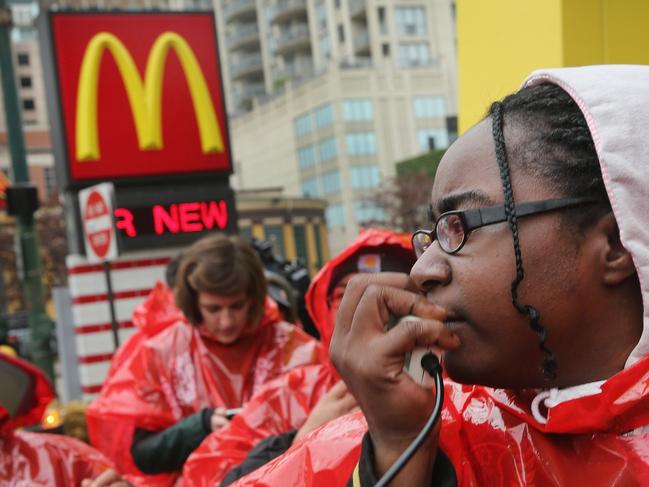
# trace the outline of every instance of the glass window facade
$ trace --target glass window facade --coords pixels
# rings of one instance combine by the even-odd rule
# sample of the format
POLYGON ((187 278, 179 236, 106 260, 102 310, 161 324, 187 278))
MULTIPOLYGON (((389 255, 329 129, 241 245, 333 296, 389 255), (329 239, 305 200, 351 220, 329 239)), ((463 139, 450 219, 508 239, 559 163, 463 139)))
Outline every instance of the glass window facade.
POLYGON ((331 103, 326 105, 322 106, 315 110, 314 115, 316 127, 323 128, 332 125, 334 117, 331 103))
POLYGON ((353 189, 374 188, 380 185, 380 172, 378 167, 374 165, 370 165, 366 166, 351 166, 351 185, 353 189))
POLYGON ((438 128, 434 129, 422 129, 417 131, 417 140, 420 150, 425 151, 436 149, 442 149, 448 147, 449 141, 448 133, 446 128, 438 128))
POLYGON ((398 34, 407 36, 410 35, 419 36, 427 34, 425 7, 421 6, 409 6, 407 7, 397 7, 395 10, 395 18, 398 34))
POLYGON ((337 156, 337 149, 336 145, 335 138, 331 137, 323 140, 318 144, 319 159, 321 163, 327 162, 336 158, 337 156))
POLYGON ((306 236, 306 230, 304 225, 294 225, 293 228, 294 232, 294 236, 296 248, 296 253, 298 258, 302 263, 307 264, 308 262, 308 256, 306 236))
POLYGON ((428 42, 420 42, 416 43, 399 43, 399 60, 400 66, 405 68, 410 67, 425 66, 429 66, 431 62, 430 48, 428 42))
POLYGON ((278 225, 266 225, 265 228, 265 235, 266 239, 270 241, 273 245, 273 250, 283 258, 285 258, 284 238, 282 226, 278 225))
POLYGON ((301 169, 306 169, 315 165, 316 161, 316 154, 315 149, 313 145, 309 145, 298 149, 298 162, 301 169))
POLYGON ((304 196, 312 197, 316 197, 321 196, 320 186, 317 177, 307 179, 302 182, 302 191, 304 196))
POLYGON ((413 100, 415 118, 445 118, 446 116, 445 98, 442 96, 425 96, 423 97, 415 97, 413 100))
POLYGON ((352 99, 343 101, 343 116, 345 121, 369 121, 373 119, 373 106, 371 100, 363 99, 352 99))
POLYGON ((296 118, 295 121, 295 128, 297 136, 301 137, 307 135, 311 133, 313 129, 312 125, 311 114, 307 113, 296 118))
POLYGON ((345 226, 345 220, 343 206, 340 204, 334 204, 328 206, 325 212, 325 214, 328 226, 332 227, 341 226, 345 226))
POLYGON ((385 221, 385 215, 384 210, 372 202, 368 201, 358 201, 354 203, 354 216, 357 223, 363 223, 379 221, 385 221))
POLYGON ((340 175, 339 170, 335 170, 325 173, 322 177, 322 182, 323 194, 327 195, 328 194, 340 192, 341 188, 340 175))
POLYGON ((347 154, 352 156, 363 155, 371 155, 376 154, 377 149, 376 146, 376 135, 371 132, 361 132, 357 133, 351 133, 346 136, 347 154))

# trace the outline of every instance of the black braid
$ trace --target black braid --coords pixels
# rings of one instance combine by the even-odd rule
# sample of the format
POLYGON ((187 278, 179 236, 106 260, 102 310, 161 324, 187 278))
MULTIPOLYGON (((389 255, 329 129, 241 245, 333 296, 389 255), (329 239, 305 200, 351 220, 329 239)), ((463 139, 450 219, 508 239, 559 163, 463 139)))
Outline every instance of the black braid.
POLYGON ((548 331, 540 322, 540 314, 533 306, 520 304, 518 300, 518 287, 525 276, 522 261, 518 231, 516 208, 514 201, 509 167, 503 131, 503 103, 497 102, 492 105, 490 112, 492 119, 492 131, 495 143, 495 150, 503 188, 505 213, 512 233, 516 268, 516 276, 511 285, 512 303, 518 312, 529 317, 530 321, 530 326, 539 336, 539 348, 545 353, 546 357, 543 362, 542 370, 546 380, 553 380, 556 376, 557 365, 554 353, 546 346, 548 331))
POLYGON ((529 317, 531 327, 539 336, 539 347, 546 355, 542 368, 545 378, 552 381, 556 376, 557 366, 555 356, 546 345, 548 331, 540 322, 540 313, 531 305, 521 305, 518 301, 518 286, 525 276, 522 264, 518 234, 518 228, 509 169, 508 158, 524 171, 549 183, 561 196, 591 198, 600 203, 561 211, 561 216, 575 236, 611 210, 607 194, 602 177, 598 158, 590 131, 584 116, 575 102, 565 91, 556 85, 547 83, 525 88, 492 105, 489 114, 492 118, 493 133, 505 200, 505 210, 512 233, 516 263, 516 277, 511 286, 512 302, 517 311, 529 317), (507 117, 508 130, 515 132, 517 143, 506 149, 503 131, 505 113, 507 117))

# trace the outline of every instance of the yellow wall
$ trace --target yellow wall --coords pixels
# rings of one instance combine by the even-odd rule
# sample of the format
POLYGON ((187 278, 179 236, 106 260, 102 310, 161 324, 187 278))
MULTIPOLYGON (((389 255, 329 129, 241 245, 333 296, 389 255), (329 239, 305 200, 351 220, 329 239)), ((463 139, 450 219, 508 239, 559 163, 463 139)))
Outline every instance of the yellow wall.
POLYGON ((608 63, 626 63, 649 64, 649 0, 457 0, 458 69, 459 73, 459 131, 464 132, 483 117, 490 103, 516 90, 531 71, 539 68, 608 63))

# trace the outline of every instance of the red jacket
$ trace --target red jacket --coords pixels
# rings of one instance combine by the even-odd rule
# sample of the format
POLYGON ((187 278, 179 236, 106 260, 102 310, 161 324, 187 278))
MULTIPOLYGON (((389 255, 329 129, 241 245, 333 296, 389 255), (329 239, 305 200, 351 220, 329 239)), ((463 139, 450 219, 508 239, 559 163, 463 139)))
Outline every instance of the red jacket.
MULTIPOLYGON (((179 321, 133 347, 130 356, 120 356, 121 364, 113 368, 98 397, 89 408, 87 415, 91 442, 115 461, 119 471, 132 483, 150 485, 169 485, 176 481, 178 474, 144 475, 135 467, 130 452, 134 428, 159 431, 206 407, 238 407, 249 400, 262 385, 297 366, 317 363, 324 359, 325 353, 319 343, 294 326, 280 320, 276 306, 268 302, 264 318, 257 328, 231 345, 223 345, 211 338, 207 330, 179 321)), ((171 311, 162 315, 174 315, 171 311)), ((154 317, 161 313, 149 313, 154 317)))
MULTIPOLYGON (((319 400, 340 378, 327 358, 325 363, 295 369, 263 387, 244 408, 226 427, 209 435, 187 460, 183 469, 183 485, 188 486, 218 485, 229 471, 244 460, 249 451, 260 441, 268 436, 281 434, 300 427, 319 400)), ((383 230, 369 230, 364 232, 338 255, 328 262, 315 277, 306 295, 306 303, 310 314, 321 336, 324 346, 328 349, 333 331, 333 322, 327 301, 328 292, 332 279, 349 258, 361 252, 379 252, 393 245, 411 252, 410 237, 383 230)))
POLYGON ((103 455, 88 445, 70 437, 41 433, 31 433, 15 430, 22 426, 40 423, 44 410, 55 396, 53 389, 49 381, 40 370, 25 361, 0 354, 0 361, 4 362, 3 372, 0 376, 0 394, 7 394, 3 389, 3 383, 8 383, 11 379, 3 375, 8 371, 7 365, 18 373, 26 373, 29 381, 29 391, 25 396, 18 411, 11 418, 8 411, 0 405, 0 485, 59 486, 78 486, 84 478, 93 478, 112 465, 103 455))
MULTIPOLYGON (((531 412, 531 405, 537 391, 518 392, 457 384, 447 379, 445 383, 445 397, 439 446, 453 463, 459 486, 510 486, 514 485, 551 486, 586 485, 593 487, 629 486, 649 484, 649 397, 646 392, 649 388, 649 357, 613 376, 601 386, 601 393, 566 401, 553 407, 545 425, 538 422, 531 412)), ((346 486, 359 457, 361 440, 368 428, 360 412, 333 421, 312 433, 285 454, 237 482, 235 486, 346 486)))

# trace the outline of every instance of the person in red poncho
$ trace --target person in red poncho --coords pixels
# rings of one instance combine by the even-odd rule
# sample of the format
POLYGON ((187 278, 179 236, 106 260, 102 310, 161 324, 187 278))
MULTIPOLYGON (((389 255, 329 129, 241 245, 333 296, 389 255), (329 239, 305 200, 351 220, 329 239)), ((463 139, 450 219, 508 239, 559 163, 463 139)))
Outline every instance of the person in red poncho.
POLYGON ((414 234, 418 260, 409 275, 385 274, 356 278, 349 283, 339 311, 330 352, 333 361, 363 411, 329 422, 280 457, 240 480, 236 486, 368 486, 378 484, 423 428, 434 410, 435 391, 414 381, 403 369, 405 354, 421 347, 438 348, 445 373, 443 407, 434 429, 389 486, 560 486, 619 487, 649 485, 649 141, 649 66, 608 65, 536 71, 518 92, 492 105, 488 116, 456 141, 440 162, 431 195, 432 228, 414 234), (386 331, 388 315, 416 317, 386 331))
MULTIPOLYGON (((326 363, 298 368, 265 385, 227 426, 209 435, 187 460, 183 469, 183 480, 185 486, 225 485, 282 453, 292 444, 323 423, 347 412, 356 405, 328 359, 326 363)), ((366 230, 340 253, 328 262, 313 280, 306 295, 307 308, 319 332, 325 347, 329 346, 337 312, 345 288, 351 277, 359 273, 396 272, 408 272, 415 260, 409 235, 401 235, 385 230, 366 230)))
POLYGON ((113 465, 101 453, 81 441, 69 437, 44 433, 35 433, 18 430, 19 427, 39 424, 47 405, 54 399, 55 394, 50 382, 40 370, 24 360, 0 352, 0 485, 58 486, 65 487, 81 485, 83 479, 96 477, 113 465))
POLYGON ((199 240, 184 252, 178 271, 175 292, 176 303, 186 317, 140 344, 107 379, 98 398, 91 407, 91 438, 98 446, 103 445, 112 452, 118 469, 130 483, 146 485, 169 485, 175 482, 186 458, 200 443, 206 435, 228 423, 226 408, 240 408, 265 383, 298 366, 318 363, 326 358, 326 353, 319 343, 294 326, 280 320, 277 308, 266 296, 266 285, 259 257, 246 241, 236 236, 217 235, 199 240))

